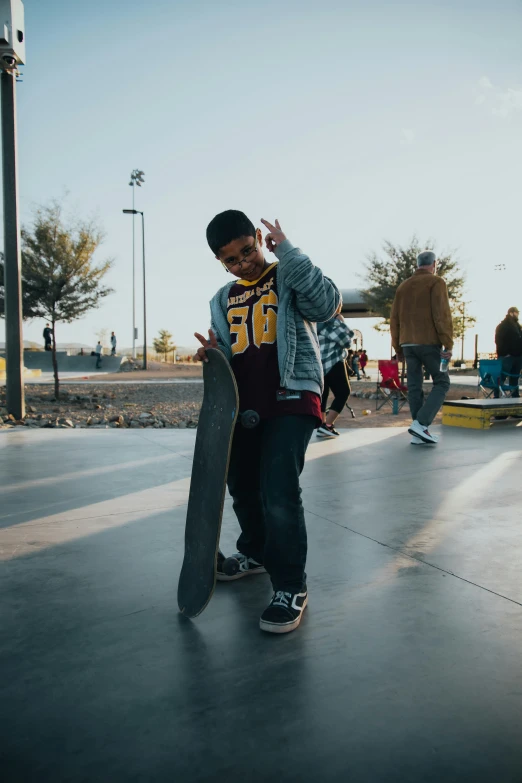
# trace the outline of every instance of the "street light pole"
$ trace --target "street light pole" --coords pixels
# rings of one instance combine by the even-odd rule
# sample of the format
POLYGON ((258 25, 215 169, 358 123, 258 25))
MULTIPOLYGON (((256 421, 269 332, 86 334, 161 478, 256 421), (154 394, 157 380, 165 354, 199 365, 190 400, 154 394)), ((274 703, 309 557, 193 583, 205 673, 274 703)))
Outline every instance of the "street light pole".
POLYGON ((144 211, 141 212, 142 222, 142 253, 143 275, 143 311, 144 325, 143 329, 144 333, 143 370, 147 370, 147 344, 146 311, 146 278, 145 255, 145 238, 144 215, 144 211))
MULTIPOLYGON (((135 287, 135 227, 134 214, 133 214, 132 221, 132 356, 134 360, 136 357, 136 349, 135 345, 136 337, 136 328, 135 287)), ((135 209, 135 185, 131 174, 132 190, 132 196, 133 212, 135 209)))
POLYGON ((147 371, 147 333, 146 310, 146 274, 145 251, 145 238, 144 215, 143 211, 126 209, 122 210, 124 214, 131 214, 134 220, 135 215, 140 214, 142 219, 142 256, 143 278, 143 316, 144 320, 143 331, 144 335, 143 358, 143 369, 147 371))
POLYGON ((6 387, 7 409, 18 420, 23 418, 25 414, 23 367, 22 297, 21 284, 21 256, 18 193, 16 115, 16 70, 10 69, 1 72, 1 119, 2 141, 3 193, 4 228, 4 263, 6 359, 6 387))
POLYGON ((135 168, 131 173, 129 185, 132 187, 133 220, 132 225, 132 311, 133 327, 132 340, 132 354, 133 358, 136 358, 136 349, 135 345, 136 339, 136 307, 135 284, 135 223, 134 218, 137 213, 135 209, 135 188, 136 186, 140 187, 144 181, 144 172, 135 168))
POLYGON ((464 359, 464 350, 465 328, 465 309, 466 303, 462 301, 462 330, 461 353, 461 360, 463 363, 464 359))

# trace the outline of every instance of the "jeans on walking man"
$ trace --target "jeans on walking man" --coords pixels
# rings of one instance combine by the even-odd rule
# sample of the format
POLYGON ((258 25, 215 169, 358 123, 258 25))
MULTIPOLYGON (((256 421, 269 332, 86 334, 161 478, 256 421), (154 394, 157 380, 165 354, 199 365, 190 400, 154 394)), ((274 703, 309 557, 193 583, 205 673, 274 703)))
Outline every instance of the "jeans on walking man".
POLYGON ((441 358, 451 359, 453 344, 453 325, 446 284, 442 278, 436 275, 436 255, 429 250, 419 254, 417 258, 417 269, 411 278, 402 283, 397 290, 393 304, 390 321, 392 344, 398 358, 405 358, 407 367, 408 397, 413 422, 409 429, 412 444, 437 443, 438 438, 428 430, 441 407, 450 386, 449 374, 440 370, 441 358), (434 382, 430 393, 425 397, 423 386, 423 366, 430 374, 434 382))

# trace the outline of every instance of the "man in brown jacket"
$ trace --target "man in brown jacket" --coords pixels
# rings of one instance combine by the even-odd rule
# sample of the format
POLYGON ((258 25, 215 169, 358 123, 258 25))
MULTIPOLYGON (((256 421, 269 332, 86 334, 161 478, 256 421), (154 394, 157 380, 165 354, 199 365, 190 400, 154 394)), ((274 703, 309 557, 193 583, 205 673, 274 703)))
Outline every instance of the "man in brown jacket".
POLYGON ((419 254, 417 258, 417 269, 411 278, 402 283, 397 290, 392 307, 390 322, 392 344, 398 358, 405 357, 407 366, 408 396, 413 422, 409 429, 412 444, 436 443, 438 438, 429 432, 429 428, 444 400, 450 385, 449 373, 440 371, 441 358, 449 360, 452 354, 453 340, 453 325, 446 283, 442 278, 436 275, 436 255, 429 250, 419 254), (433 387, 425 400, 423 389, 423 365, 433 378, 433 387))

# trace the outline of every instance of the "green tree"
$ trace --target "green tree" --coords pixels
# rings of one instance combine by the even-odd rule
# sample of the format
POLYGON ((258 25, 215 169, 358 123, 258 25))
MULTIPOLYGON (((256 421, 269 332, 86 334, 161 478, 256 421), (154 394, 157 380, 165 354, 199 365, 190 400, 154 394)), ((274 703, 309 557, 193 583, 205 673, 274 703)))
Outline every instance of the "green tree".
MULTIPOLYGON (((431 241, 422 246, 418 243, 418 237, 414 236, 407 247, 397 246, 386 240, 383 245, 383 256, 373 252, 367 258, 363 295, 372 311, 381 315, 382 319, 374 328, 381 332, 388 331, 392 304, 398 286, 415 272, 417 255, 424 250, 434 250, 435 244, 431 241)), ((455 339, 462 336, 462 329, 466 330, 474 325, 476 319, 468 312, 463 319, 461 312, 461 304, 464 292, 465 277, 453 252, 437 255, 437 272, 446 282, 453 315, 455 339)))
POLYGON ((469 314, 469 302, 465 302, 461 300, 453 304, 452 305, 454 336, 455 339, 460 339, 464 337, 466 332, 476 324, 476 317, 469 314))
POLYGON ((173 336, 169 331, 165 330, 159 330, 159 337, 153 339, 153 345, 156 352, 165 356, 176 349, 176 345, 171 342, 173 336))
MULTIPOLYGON (((34 318, 37 302, 34 295, 34 290, 27 286, 22 269, 21 273, 22 295, 22 315, 24 320, 34 318)), ((0 317, 5 317, 5 300, 4 277, 4 258, 3 253, 0 253, 0 317)))
POLYGON ((37 209, 31 228, 22 228, 22 271, 24 295, 30 305, 28 313, 24 308, 24 317, 37 317, 46 319, 51 325, 53 339, 52 350, 55 396, 59 399, 59 379, 56 352, 56 323, 70 323, 82 317, 89 311, 99 306, 102 299, 113 291, 102 285, 102 280, 112 266, 112 260, 106 260, 98 264, 93 261, 93 256, 103 240, 103 233, 93 221, 66 221, 61 205, 53 203, 37 209))

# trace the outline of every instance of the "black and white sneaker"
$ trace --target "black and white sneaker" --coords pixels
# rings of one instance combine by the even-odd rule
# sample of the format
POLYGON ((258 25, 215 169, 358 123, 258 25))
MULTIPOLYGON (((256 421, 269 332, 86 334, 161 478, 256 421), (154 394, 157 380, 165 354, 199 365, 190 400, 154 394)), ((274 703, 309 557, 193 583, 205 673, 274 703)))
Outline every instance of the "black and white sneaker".
POLYGON ((316 436, 322 438, 332 438, 339 437, 340 433, 331 425, 323 424, 316 430, 316 436))
POLYGON ((226 559, 220 550, 217 557, 217 562, 216 579, 219 581, 229 581, 236 580, 248 575, 266 573, 265 567, 253 559, 247 557, 241 553, 237 553, 226 559))
POLYGON ((285 591, 276 591, 274 594, 270 603, 261 616, 260 621, 260 629, 272 633, 287 633, 293 631, 299 626, 303 612, 307 604, 308 597, 306 587, 303 592, 297 593, 293 593, 285 591))

